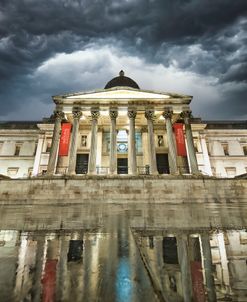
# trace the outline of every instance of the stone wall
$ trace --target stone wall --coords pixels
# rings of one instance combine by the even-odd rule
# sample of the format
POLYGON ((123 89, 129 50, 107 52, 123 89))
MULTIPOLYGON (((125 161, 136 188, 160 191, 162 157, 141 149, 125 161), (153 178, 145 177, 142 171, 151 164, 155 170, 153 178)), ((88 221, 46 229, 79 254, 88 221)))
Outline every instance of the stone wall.
POLYGON ((247 179, 223 179, 190 177, 154 176, 137 177, 123 176, 91 176, 75 177, 47 178, 20 179, 0 180, 0 204, 56 204, 79 203, 85 204, 110 203, 130 204, 141 203, 172 203, 176 204, 183 203, 206 203, 210 202, 217 203, 239 203, 247 201, 247 179))

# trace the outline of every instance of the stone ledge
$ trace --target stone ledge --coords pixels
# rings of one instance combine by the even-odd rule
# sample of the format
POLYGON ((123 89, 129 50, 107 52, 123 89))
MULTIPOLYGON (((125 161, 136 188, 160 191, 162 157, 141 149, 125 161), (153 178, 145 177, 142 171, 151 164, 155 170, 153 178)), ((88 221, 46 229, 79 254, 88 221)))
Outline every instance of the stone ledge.
POLYGON ((199 177, 163 176, 147 176, 143 177, 137 176, 116 177, 110 176, 105 177, 93 176, 77 177, 48 177, 39 178, 8 180, 9 179, 0 180, 0 204, 18 204, 21 200, 25 203, 31 204, 35 204, 38 200, 44 204, 73 203, 73 200, 77 200, 77 203, 85 204, 108 203, 130 204, 149 203, 172 203, 176 204, 187 203, 230 203, 247 202, 247 179, 220 179, 199 177))
POLYGON ((14 179, 8 178, 13 181, 20 180, 56 180, 60 179, 67 180, 84 180, 91 179, 95 180, 110 179, 119 179, 123 180, 130 179, 184 179, 215 179, 213 180, 220 179, 230 179, 228 178, 217 178, 213 176, 201 175, 203 174, 197 175, 188 174, 178 175, 165 174, 153 175, 128 175, 130 174, 122 175, 92 175, 87 174, 83 175, 46 175, 36 176, 25 178, 20 178, 14 179))

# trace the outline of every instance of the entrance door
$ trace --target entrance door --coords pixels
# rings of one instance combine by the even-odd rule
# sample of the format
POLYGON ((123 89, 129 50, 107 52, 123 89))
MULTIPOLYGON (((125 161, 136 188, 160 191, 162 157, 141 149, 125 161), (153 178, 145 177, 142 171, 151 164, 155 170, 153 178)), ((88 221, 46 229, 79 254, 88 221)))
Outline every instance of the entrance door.
POLYGON ((87 174, 88 168, 88 161, 89 155, 87 154, 77 154, 76 165, 76 174, 87 174))
POLYGON ((163 259, 164 263, 171 264, 178 264, 177 244, 176 238, 177 237, 164 237, 163 240, 163 259))
POLYGON ((117 161, 117 173, 120 174, 128 174, 128 158, 118 158, 117 161))
POLYGON ((168 154, 166 153, 164 154, 156 154, 157 165, 157 169, 159 174, 169 174, 169 169, 168 154))

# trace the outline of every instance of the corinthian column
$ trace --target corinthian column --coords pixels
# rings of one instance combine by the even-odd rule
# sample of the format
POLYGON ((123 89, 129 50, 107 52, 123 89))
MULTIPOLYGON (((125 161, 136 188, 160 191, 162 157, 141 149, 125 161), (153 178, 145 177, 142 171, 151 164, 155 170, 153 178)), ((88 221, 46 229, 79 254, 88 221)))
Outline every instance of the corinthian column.
POLYGON ((77 147, 77 142, 79 126, 79 121, 82 114, 80 110, 80 108, 73 108, 73 126, 71 140, 70 146, 69 163, 68 170, 68 174, 75 174, 76 161, 77 147))
POLYGON ((176 150, 173 133, 171 120, 173 112, 171 110, 167 109, 166 109, 163 114, 166 124, 167 136, 169 155, 170 173, 172 174, 176 174, 178 173, 177 160, 176 154, 176 150))
POLYGON ((191 169, 192 174, 199 174, 198 165, 196 157, 196 154, 194 146, 192 131, 190 123, 191 111, 187 110, 188 111, 183 111, 181 114, 181 116, 184 120, 186 136, 187 145, 188 147, 188 151, 191 169))
POLYGON ((206 282, 206 286, 208 297, 208 301, 210 302, 217 301, 216 296, 214 280, 213 267, 211 250, 210 241, 209 235, 206 233, 201 233, 201 244, 203 257, 204 269, 205 276, 206 282))
POLYGON ((135 135, 135 126, 136 110, 134 109, 128 109, 129 125, 129 144, 128 148, 129 158, 129 174, 135 175, 137 172, 136 152, 135 135))
POLYGON ((190 264, 188 252, 188 240, 186 235, 184 234, 180 234, 177 238, 177 245, 178 255, 181 272, 181 277, 183 292, 183 297, 185 302, 189 302, 193 301, 192 294, 192 282, 191 277, 190 264))
POLYGON ((54 175, 57 156, 58 149, 60 136, 61 126, 61 122, 64 117, 64 113, 59 109, 54 110, 55 122, 53 133, 51 148, 49 160, 47 170, 47 174, 52 175, 53 173, 54 175))
POLYGON ((110 174, 117 174, 117 140, 116 123, 116 119, 118 115, 118 111, 115 109, 111 108, 109 112, 110 117, 111 121, 110 136, 110 174))
POLYGON ((145 116, 147 120, 148 132, 149 151, 149 156, 150 170, 151 174, 158 174, 157 167, 156 155, 155 151, 155 147, 154 132, 153 127, 154 111, 149 109, 145 111, 145 116))
POLYGON ((96 174, 96 164, 97 146, 97 132, 98 126, 99 110, 97 109, 91 109, 91 116, 92 120, 91 131, 91 142, 89 158, 89 162, 88 173, 91 174, 96 174))

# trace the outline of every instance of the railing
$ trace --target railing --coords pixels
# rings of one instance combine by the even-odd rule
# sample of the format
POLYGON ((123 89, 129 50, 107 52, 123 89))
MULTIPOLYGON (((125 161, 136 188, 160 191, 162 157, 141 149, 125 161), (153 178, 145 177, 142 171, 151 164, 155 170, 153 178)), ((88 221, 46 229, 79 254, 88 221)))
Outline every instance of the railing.
POLYGON ((76 168, 76 174, 87 174, 88 172, 88 166, 86 165, 84 166, 80 166, 76 168))
POLYGON ((180 174, 190 174, 189 167, 182 166, 178 166, 179 175, 180 174))
POLYGON ((97 166, 96 169, 96 173, 102 175, 110 174, 109 173, 109 167, 101 167, 97 166))
MULTIPOLYGON (((137 166, 137 175, 149 175, 151 174, 149 165, 144 165, 146 166, 137 166)), ((108 175, 110 172, 110 168, 106 166, 97 166, 96 169, 96 174, 99 175, 108 175)), ((83 165, 76 168, 76 174, 88 174, 88 167, 87 165, 83 165)), ((169 168, 167 165, 162 166, 158 165, 157 169, 159 174, 170 174, 169 168)), ((117 169, 117 174, 121 175, 122 174, 129 174, 129 167, 127 166, 118 166, 117 169)), ((179 173, 180 174, 190 174, 189 169, 188 167, 180 166, 178 167, 179 173)), ((68 168, 62 167, 61 167, 57 170, 57 174, 64 175, 68 174, 68 168)), ((42 171, 36 176, 46 175, 47 171, 42 171)), ((206 174, 205 172, 202 174, 206 174)))
POLYGON ((140 175, 149 175, 150 173, 150 166, 148 165, 144 165, 146 166, 138 166, 137 169, 137 173, 140 175))
POLYGON ((158 165, 157 168, 159 174, 169 174, 170 172, 169 171, 169 167, 166 165, 158 165))
POLYGON ((128 166, 117 166, 117 174, 128 174, 128 166))

